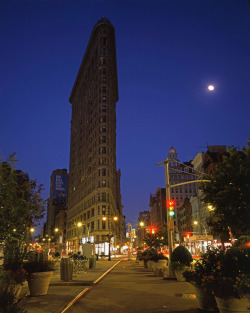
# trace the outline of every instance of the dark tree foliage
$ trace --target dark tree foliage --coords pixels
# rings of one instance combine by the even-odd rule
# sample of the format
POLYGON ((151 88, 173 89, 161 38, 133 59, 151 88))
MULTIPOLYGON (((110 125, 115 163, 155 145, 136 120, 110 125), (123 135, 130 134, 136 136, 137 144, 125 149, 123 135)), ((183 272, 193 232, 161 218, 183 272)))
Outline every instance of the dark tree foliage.
POLYGON ((168 244, 168 238, 167 229, 163 227, 161 228, 157 227, 156 229, 155 227, 155 233, 152 233, 149 231, 146 233, 145 238, 146 245, 149 247, 159 248, 160 247, 168 244))
POLYGON ((212 182, 207 183, 203 183, 201 189, 204 195, 203 200, 206 203, 210 204, 215 208, 212 215, 208 220, 208 224, 212 227, 214 232, 219 234, 223 237, 231 232, 234 237, 249 233, 250 209, 250 138, 247 147, 243 147, 242 151, 238 151, 237 148, 233 148, 229 147, 228 152, 217 166, 214 173, 205 177, 212 182))
POLYGON ((22 261, 25 245, 25 244, 30 237, 30 228, 36 226, 39 220, 44 216, 45 206, 45 201, 41 198, 42 186, 37 184, 36 180, 29 179, 28 175, 19 170, 16 170, 15 165, 16 161, 14 153, 4 162, 0 163, 0 242, 4 247, 4 263, 6 267, 13 266, 13 261, 18 266, 22 261))

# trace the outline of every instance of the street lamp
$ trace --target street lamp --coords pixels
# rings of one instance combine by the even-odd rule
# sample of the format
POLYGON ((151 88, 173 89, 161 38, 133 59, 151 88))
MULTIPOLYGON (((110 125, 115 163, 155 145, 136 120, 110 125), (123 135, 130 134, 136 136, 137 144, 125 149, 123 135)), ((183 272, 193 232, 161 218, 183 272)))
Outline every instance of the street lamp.
POLYGON ((200 225, 199 224, 204 227, 204 229, 206 237, 207 239, 207 230, 204 224, 200 222, 199 222, 196 220, 192 223, 196 226, 200 225))
MULTIPOLYGON (((108 228, 109 233, 108 234, 109 251, 109 255, 108 260, 111 261, 111 257, 110 242, 113 235, 110 232, 111 222, 110 224, 111 218, 111 217, 104 216, 103 215, 102 220, 106 222, 107 220, 109 221, 108 228)), ((113 216, 113 221, 116 222, 118 221, 118 217, 117 216, 113 216)))
POLYGON ((85 223, 79 222, 78 221, 77 225, 79 228, 83 226, 85 226, 87 229, 87 240, 89 243, 89 237, 90 229, 85 223))
MULTIPOLYGON (((63 234, 62 230, 58 229, 60 228, 56 228, 54 229, 55 233, 57 233, 61 232, 62 236, 62 247, 63 245, 63 234)), ((60 247, 60 235, 59 237, 59 249, 60 247)))

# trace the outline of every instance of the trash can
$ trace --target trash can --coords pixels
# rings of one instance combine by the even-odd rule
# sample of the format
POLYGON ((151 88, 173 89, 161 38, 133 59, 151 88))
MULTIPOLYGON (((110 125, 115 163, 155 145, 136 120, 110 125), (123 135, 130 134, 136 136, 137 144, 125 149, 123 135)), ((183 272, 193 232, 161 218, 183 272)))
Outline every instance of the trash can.
POLYGON ((96 257, 94 256, 90 256, 89 259, 89 268, 95 268, 96 266, 96 257))
POLYGON ((61 280, 68 281, 72 280, 73 272, 73 260, 72 260, 69 258, 62 258, 60 264, 60 278, 61 280))

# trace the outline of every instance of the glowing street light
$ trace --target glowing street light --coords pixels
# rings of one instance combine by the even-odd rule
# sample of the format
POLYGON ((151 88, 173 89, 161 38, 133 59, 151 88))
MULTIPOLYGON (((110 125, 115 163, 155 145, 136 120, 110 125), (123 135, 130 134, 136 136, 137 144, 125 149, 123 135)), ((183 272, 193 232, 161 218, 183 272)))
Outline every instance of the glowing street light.
MULTIPOLYGON (((108 227, 109 235, 108 233, 109 247, 109 255, 108 260, 111 261, 111 253, 110 246, 110 242, 112 235, 110 232, 110 226, 111 226, 109 222, 108 227)), ((102 219, 104 221, 108 221, 106 220, 111 219, 111 217, 103 216, 102 219)), ((112 220, 116 222, 118 221, 118 217, 117 216, 113 216, 112 220)))
POLYGON ((33 228, 30 228, 30 232, 32 233, 35 232, 35 228, 31 227, 33 228))

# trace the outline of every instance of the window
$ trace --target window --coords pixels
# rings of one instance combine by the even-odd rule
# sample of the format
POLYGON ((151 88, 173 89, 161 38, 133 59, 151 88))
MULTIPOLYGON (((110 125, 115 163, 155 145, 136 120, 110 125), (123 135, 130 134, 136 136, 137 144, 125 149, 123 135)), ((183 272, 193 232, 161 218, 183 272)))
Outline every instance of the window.
POLYGON ((105 93, 107 92, 107 88, 106 87, 102 87, 102 92, 105 93))
POLYGON ((99 154, 106 154, 107 149, 105 148, 107 147, 102 147, 100 148, 99 149, 99 154))
POLYGON ((102 106, 99 108, 99 112, 106 112, 106 106, 102 106))
POLYGON ((101 127, 100 128, 100 133, 106 133, 107 128, 105 127, 107 126, 103 126, 101 127))
POLYGON ((106 116, 102 116, 99 118, 99 122, 106 122, 106 116))
POLYGON ((100 63, 102 65, 106 65, 106 58, 101 58, 100 63))
POLYGON ((90 211, 88 211, 87 214, 87 219, 91 218, 90 217, 90 211))
POLYGON ((106 201, 106 193, 102 193, 102 201, 106 201))
MULTIPOLYGON (((97 221, 97 227, 99 231, 100 229, 100 220, 97 221)), ((97 235, 98 237, 100 236, 98 235, 97 235)), ((98 240, 97 239, 97 241, 98 241, 98 240)))
POLYGON ((94 221, 92 221, 91 224, 91 231, 94 231, 94 221))
POLYGON ((102 183, 102 187, 106 187, 106 180, 103 180, 102 183))
POLYGON ((102 229, 106 229, 106 222, 104 221, 102 221, 102 229))
POLYGON ((105 46, 107 42, 107 38, 105 37, 101 37, 100 40, 100 44, 105 46))
POLYGON ((102 176, 106 176, 106 169, 102 169, 102 176))
POLYGON ((99 165, 102 165, 107 164, 106 158, 99 158, 99 165))
POLYGON ((101 136, 103 137, 99 137, 99 143, 106 143, 106 136, 101 136))
POLYGON ((91 211, 91 217, 95 216, 94 215, 94 208, 92 208, 91 211))
POLYGON ((107 102, 107 99, 104 95, 102 98, 102 102, 105 103, 107 102))
POLYGON ((106 205, 102 205, 102 215, 105 216, 106 214, 106 205))

